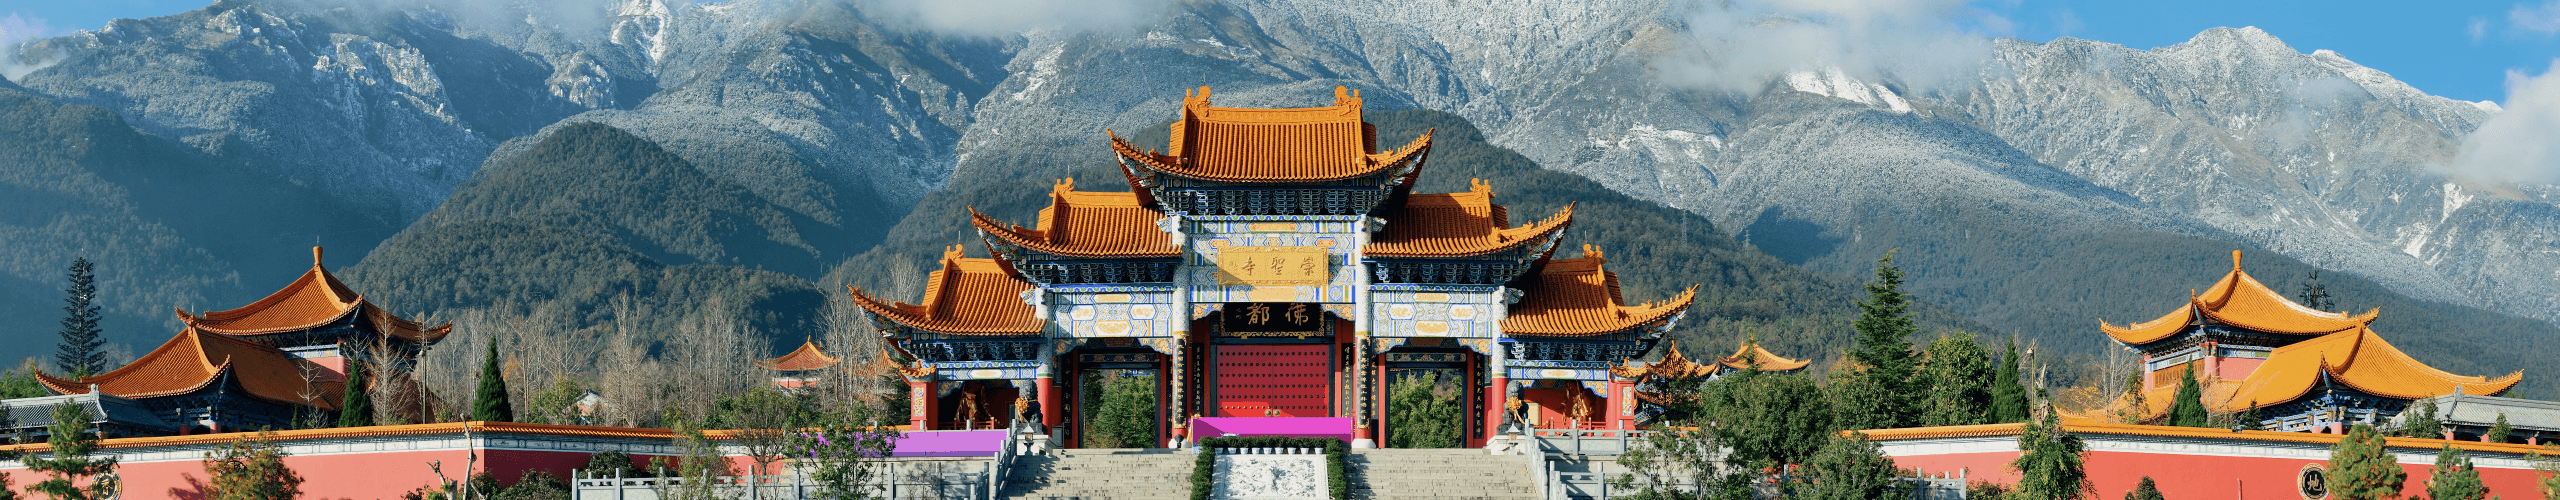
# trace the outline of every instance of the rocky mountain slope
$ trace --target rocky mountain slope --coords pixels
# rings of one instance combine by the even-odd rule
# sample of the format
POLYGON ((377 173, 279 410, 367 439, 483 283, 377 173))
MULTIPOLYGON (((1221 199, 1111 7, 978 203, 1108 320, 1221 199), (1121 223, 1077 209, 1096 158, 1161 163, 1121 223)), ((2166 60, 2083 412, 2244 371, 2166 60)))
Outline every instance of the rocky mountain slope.
MULTIPOLYGON (((615 237, 665 265, 763 269, 825 282, 892 282, 934 247, 972 237, 942 219, 964 206, 1107 166, 1101 131, 1158 127, 1185 89, 1211 85, 1221 106, 1308 106, 1340 84, 1363 90, 1372 110, 1439 109, 1482 127, 1484 138, 1536 162, 1681 211, 1780 260, 1848 280, 1895 248, 1923 297, 1998 333, 2016 332, 2084 353, 2099 349, 2090 320, 2146 320, 2225 268, 2228 249, 2252 250, 2252 269, 2278 287, 2296 287, 2312 268, 2329 269, 2343 309, 2380 306, 2399 343, 2425 355, 2496 339, 2523 347, 2549 344, 2560 315, 2559 187, 2477 184, 2436 171, 2494 108, 2430 96, 2330 52, 2303 53, 2256 29, 2214 29, 2180 45, 2143 51, 2089 40, 1986 41, 1980 66, 1953 78, 1913 82, 1855 68, 1763 74, 1748 92, 1690 81, 1680 64, 1708 28, 1680 6, 1652 0, 1379 3, 1257 0, 1168 3, 1130 29, 1055 27, 996 37, 949 34, 831 0, 742 0, 697 4, 629 0, 529 12, 331 7, 287 0, 225 0, 195 13, 133 21, 13 48, 43 68, 11 79, 36 101, 102 108, 169 151, 232 179, 291 192, 275 206, 326 208, 328 221, 136 212, 137 226, 220 227, 366 251, 406 227, 416 239, 441 232, 429 209, 501 215, 522 207, 447 201, 475 172, 531 154, 561 131, 597 122, 659 147, 705 178, 745 193, 733 206, 757 208, 739 223, 648 235, 646 220, 607 224, 636 231, 615 237)), ((203 270, 215 278, 145 280, 176 291, 128 289, 118 310, 142 311, 181 295, 234 305, 268 289, 220 281, 290 273, 300 263, 277 243, 180 234, 147 267, 203 270)), ((76 251, 57 246, 12 250, 11 297, 49 297, 40 284, 76 251)), ((2445 361, 2446 367, 2504 372, 2521 360, 2445 361)), ((50 332, 33 320, 9 331, 50 332)))

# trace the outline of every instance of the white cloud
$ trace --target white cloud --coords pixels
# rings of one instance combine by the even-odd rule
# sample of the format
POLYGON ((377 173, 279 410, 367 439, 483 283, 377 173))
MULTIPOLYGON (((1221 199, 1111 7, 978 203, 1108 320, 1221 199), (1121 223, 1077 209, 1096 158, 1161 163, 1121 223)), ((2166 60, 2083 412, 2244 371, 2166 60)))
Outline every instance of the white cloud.
POLYGON ((54 61, 21 62, 18 57, 19 52, 17 44, 22 41, 56 35, 57 30, 44 19, 12 13, 0 17, 0 78, 15 80, 27 74, 51 65, 54 61))
POLYGON ((1133 28, 1159 21, 1175 8, 1170 0, 989 0, 967 1, 933 0, 867 0, 860 3, 866 13, 879 19, 911 23, 922 28, 949 34, 983 36, 1009 35, 1037 29, 1054 29, 1100 31, 1133 28))
POLYGON ((17 13, 10 13, 4 16, 0 16, 0 46, 6 46, 27 39, 51 36, 56 29, 43 19, 30 16, 23 16, 17 13))
POLYGON ((2508 14, 2508 21, 2516 28, 2539 33, 2548 36, 2560 33, 2560 0, 2552 0, 2538 7, 2528 7, 2522 4, 2515 5, 2508 14))
POLYGON ((2560 59, 2555 59, 2550 69, 2538 76, 2529 76, 2518 70, 2508 71, 2508 99, 2503 105, 2504 110, 2491 117, 2463 141, 2461 152, 2451 167, 2456 173, 2479 180, 2533 183, 2560 183, 2560 139, 2560 101, 2560 59))
POLYGON ((1927 89, 1975 75, 1989 55, 1989 39, 1973 31, 2004 32, 2009 20, 1969 8, 1963 0, 1704 0, 1681 10, 1688 23, 1688 46, 1660 61, 1666 77, 1677 83, 1745 93, 1760 91, 1773 77, 1792 72, 1838 69, 1855 78, 1870 81, 1895 81, 1927 89))
POLYGON ((2474 44, 2481 41, 2487 36, 2489 22, 2486 17, 2474 16, 2468 26, 2467 31, 2474 44))

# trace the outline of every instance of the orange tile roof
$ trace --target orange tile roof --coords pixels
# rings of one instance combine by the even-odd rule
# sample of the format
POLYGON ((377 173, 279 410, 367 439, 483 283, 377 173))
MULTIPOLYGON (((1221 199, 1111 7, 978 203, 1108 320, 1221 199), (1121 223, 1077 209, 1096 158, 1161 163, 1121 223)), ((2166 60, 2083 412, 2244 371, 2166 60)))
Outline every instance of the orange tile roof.
POLYGON ((2205 318, 2218 323, 2260 332, 2302 335, 2318 335, 2344 331, 2369 325, 2378 315, 2378 309, 2352 316, 2343 313, 2322 311, 2303 306, 2268 288, 2241 269, 2241 251, 2232 252, 2233 269, 2217 283, 2190 298, 2190 303, 2152 321, 2119 327, 2100 322, 2101 329, 2111 337, 2126 344, 2143 344, 2166 338, 2184 329, 2200 313, 2205 318))
POLYGON ((293 282, 266 297, 240 308, 194 315, 178 308, 175 313, 183 324, 212 333, 235 336, 251 336, 304 330, 337 321, 359 310, 385 335, 415 342, 437 342, 450 333, 451 324, 430 327, 392 314, 349 289, 322 266, 322 248, 313 246, 313 266, 293 282))
POLYGON ((1051 205, 1039 212, 1035 229, 1004 224, 987 215, 970 209, 972 223, 984 234, 1034 251, 1074 257, 1140 257, 1173 256, 1179 253, 1167 234, 1156 225, 1165 214, 1143 206, 1135 193, 1096 192, 1074 191, 1072 178, 1055 183, 1051 196, 1051 205))
POLYGON ((1429 151, 1429 131, 1396 151, 1377 152, 1374 128, 1362 120, 1362 101, 1356 92, 1338 86, 1333 107, 1271 109, 1211 107, 1207 86, 1187 94, 1178 120, 1172 126, 1166 154, 1141 150, 1108 130, 1115 153, 1157 172, 1198 179, 1225 182, 1308 182, 1346 179, 1370 175, 1419 160, 1429 151))
POLYGON ((1719 360, 1720 364, 1735 369, 1749 369, 1755 362, 1762 371, 1790 371, 1804 368, 1809 365, 1810 360, 1791 359, 1777 355, 1767 350, 1757 343, 1756 339, 1747 340, 1738 347, 1736 352, 1719 360))
POLYGON ((857 304, 876 316, 914 328, 941 333, 965 335, 1027 335, 1040 333, 1044 323, 1021 297, 1022 293, 1032 289, 1035 285, 1010 275, 998 260, 963 258, 961 247, 955 244, 945 252, 940 269, 929 274, 922 304, 890 303, 874 297, 857 288, 848 288, 857 304))
POLYGON ((804 344, 791 352, 779 357, 756 361, 759 366, 769 370, 782 371, 807 371, 824 369, 834 366, 841 361, 837 358, 826 354, 811 340, 804 340, 804 344))
POLYGON ((58 394, 87 394, 92 386, 108 394, 128 398, 144 398, 179 395, 197 391, 222 380, 226 374, 251 396, 283 404, 303 405, 306 390, 316 393, 311 405, 333 410, 344 391, 343 381, 307 383, 300 368, 306 363, 278 349, 227 336, 201 334, 198 328, 185 328, 167 342, 124 367, 102 374, 71 380, 57 378, 40 371, 36 373, 39 382, 58 394))
POLYGON ((1632 363, 1621 364, 1611 367, 1612 373, 1622 378, 1641 379, 1657 377, 1673 379, 1695 378, 1713 375, 1722 371, 1723 367, 1713 364, 1702 365, 1689 361, 1677 347, 1677 340, 1664 340, 1660 347, 1666 351, 1662 360, 1640 365, 1632 363))
POLYGON ((1511 227, 1506 208, 1490 203, 1493 195, 1489 184, 1479 179, 1474 181, 1470 192, 1410 195, 1402 204, 1383 216, 1387 224, 1363 249, 1364 255, 1382 257, 1453 257, 1479 255, 1507 250, 1558 235, 1570 225, 1574 206, 1568 205, 1546 220, 1529 226, 1511 227))
POLYGON ((1692 286, 1669 300, 1632 306, 1624 305, 1616 275, 1604 269, 1605 258, 1597 248, 1586 245, 1584 257, 1575 259, 1554 259, 1546 262, 1536 277, 1523 287, 1524 299, 1512 306, 1501 324, 1503 331, 1510 334, 1561 336, 1584 336, 1617 332, 1665 319, 1686 309, 1694 299, 1696 288, 1692 286))
MULTIPOLYGON (((2324 373, 2329 381, 2369 394, 2402 399, 2418 399, 2450 394, 2458 390, 2466 394, 2493 395, 2502 393, 2521 381, 2521 370, 2498 378, 2456 375, 2428 366, 2397 349, 2368 328, 2359 327, 2349 331, 2337 332, 2276 349, 2243 380, 2210 379, 2203 381, 2203 400, 2213 412, 2237 412, 2289 402, 2319 390, 2324 373)), ((2144 419, 2165 417, 2174 401, 2176 384, 2145 391, 2144 419)), ((2121 397, 2112 407, 2123 408, 2131 403, 2121 397)))

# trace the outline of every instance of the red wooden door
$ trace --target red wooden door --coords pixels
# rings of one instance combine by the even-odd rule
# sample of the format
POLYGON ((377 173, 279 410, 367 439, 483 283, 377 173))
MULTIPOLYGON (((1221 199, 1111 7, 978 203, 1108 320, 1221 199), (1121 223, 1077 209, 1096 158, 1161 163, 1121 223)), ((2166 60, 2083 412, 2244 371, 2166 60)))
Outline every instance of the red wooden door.
POLYGON ((1331 417, 1328 397, 1331 373, 1331 345, 1216 345, 1216 417, 1331 417))

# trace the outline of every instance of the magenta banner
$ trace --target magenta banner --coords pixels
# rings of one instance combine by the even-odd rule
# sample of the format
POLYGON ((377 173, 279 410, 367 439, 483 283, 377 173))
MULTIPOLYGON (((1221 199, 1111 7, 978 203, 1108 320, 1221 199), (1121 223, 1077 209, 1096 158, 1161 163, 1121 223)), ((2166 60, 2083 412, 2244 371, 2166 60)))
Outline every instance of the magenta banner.
POLYGON ((1192 436, 1199 438, 1235 436, 1240 437, 1265 436, 1334 438, 1348 442, 1353 439, 1354 419, 1335 417, 1205 417, 1192 419, 1192 436))

